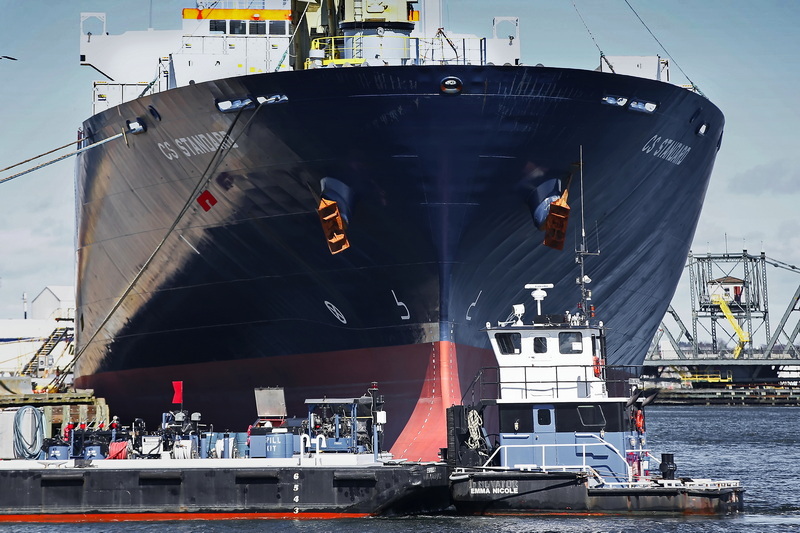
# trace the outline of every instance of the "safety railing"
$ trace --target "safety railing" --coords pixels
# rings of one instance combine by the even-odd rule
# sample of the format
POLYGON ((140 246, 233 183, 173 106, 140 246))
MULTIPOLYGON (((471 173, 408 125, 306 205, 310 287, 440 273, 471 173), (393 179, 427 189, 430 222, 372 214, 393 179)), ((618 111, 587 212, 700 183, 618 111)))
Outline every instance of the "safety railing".
POLYGON ((306 69, 329 66, 358 65, 365 63, 372 65, 473 64, 486 65, 486 42, 484 38, 451 38, 444 36, 429 38, 421 38, 398 35, 360 35, 340 36, 314 39, 305 65, 306 69))
POLYGON ((633 365, 623 365, 607 366, 599 363, 591 365, 528 365, 493 367, 483 367, 476 377, 471 388, 464 394, 465 399, 470 393, 479 395, 481 400, 507 398, 508 394, 513 394, 516 399, 522 400, 546 397, 556 398, 575 397, 588 397, 605 391, 610 397, 630 397, 641 383, 639 377, 641 367, 633 365))
POLYGON ((270 2, 269 0, 198 0, 196 3, 198 9, 238 9, 261 10, 274 8, 274 2, 270 2))
POLYGON ((625 449, 625 456, 611 443, 592 433, 575 433, 575 437, 594 439, 598 442, 550 444, 509 444, 498 446, 480 467, 487 469, 494 469, 491 465, 499 455, 501 460, 501 464, 508 465, 509 450, 532 450, 532 457, 540 456, 535 451, 540 450, 541 464, 516 464, 512 467, 506 466, 501 469, 534 470, 544 472, 586 472, 596 479, 600 484, 622 486, 640 483, 642 478, 634 479, 634 472, 626 457, 629 454, 634 454, 640 458, 646 458, 655 459, 648 449, 625 449), (587 451, 590 447, 593 451, 599 448, 606 450, 619 459, 620 464, 625 465, 625 472, 603 474, 586 459, 593 456, 587 451), (577 448, 581 451, 575 453, 580 457, 581 462, 576 464, 547 464, 548 450, 555 450, 559 448, 577 448), (624 478, 625 482, 617 481, 624 478))
POLYGON ((181 53, 189 55, 233 55, 258 61, 271 60, 270 56, 279 55, 288 44, 290 39, 290 35, 279 35, 214 34, 210 35, 186 35, 182 36, 181 53), (263 41, 268 41, 273 47, 267 46, 265 55, 263 41))
POLYGON ((681 377, 682 381, 686 383, 695 382, 718 383, 733 383, 732 371, 727 371, 724 377, 720 372, 712 373, 703 373, 691 374, 681 377))

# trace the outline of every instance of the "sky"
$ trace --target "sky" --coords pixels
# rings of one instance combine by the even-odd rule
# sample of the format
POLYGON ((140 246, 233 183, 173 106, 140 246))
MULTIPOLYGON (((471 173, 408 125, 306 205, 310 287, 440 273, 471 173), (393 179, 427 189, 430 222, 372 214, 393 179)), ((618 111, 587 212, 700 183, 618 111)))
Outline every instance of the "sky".
MULTIPOLYGON (((681 69, 726 116, 725 132, 692 248, 695 254, 748 251, 800 267, 800 165, 794 157, 800 148, 800 100, 797 96, 800 83, 800 2, 781 0, 628 0, 670 55, 672 82, 685 83, 681 69)), ((195 7, 191 0, 155 0, 139 0, 0 0, 6 23, 0 35, 0 53, 19 60, 0 59, 0 103, 4 106, 0 123, 0 169, 75 140, 80 123, 91 114, 91 81, 102 79, 96 71, 79 65, 79 25, 81 12, 106 12, 109 33, 146 29, 151 19, 154 29, 179 29, 181 7, 195 7)), ((667 55, 623 0, 450 0, 444 7, 445 27, 455 32, 489 35, 493 16, 519 16, 523 63, 593 69, 599 65, 598 47, 607 55, 667 55)), ((74 285, 75 248, 74 157, 0 185, 0 318, 22 318, 24 292, 30 301, 48 285, 74 285)), ((771 319, 776 324, 800 283, 800 273, 769 267, 768 273, 771 319)), ((673 304, 684 320, 689 321, 688 275, 683 277, 673 304)), ((31 164, 0 173, 1 179, 31 164)))

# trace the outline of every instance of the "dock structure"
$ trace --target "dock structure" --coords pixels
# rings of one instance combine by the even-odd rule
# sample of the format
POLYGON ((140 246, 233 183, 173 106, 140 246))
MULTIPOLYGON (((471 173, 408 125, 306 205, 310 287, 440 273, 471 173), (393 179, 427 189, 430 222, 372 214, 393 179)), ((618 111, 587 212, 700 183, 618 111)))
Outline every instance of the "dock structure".
POLYGON ((28 405, 39 407, 58 405, 70 405, 95 404, 98 400, 94 395, 94 390, 76 390, 76 391, 60 393, 42 393, 14 394, 0 395, 0 408, 28 405))
POLYGON ((109 423, 111 419, 108 405, 103 398, 96 397, 93 390, 78 390, 73 392, 56 393, 4 394, 0 394, 0 413, 25 406, 32 406, 41 409, 45 421, 44 434, 46 438, 62 434, 66 426, 71 422, 77 424, 83 422, 93 426, 102 422, 109 423))
POLYGON ((714 405, 737 406, 751 405, 774 406, 800 406, 800 387, 794 386, 783 387, 779 386, 757 386, 751 387, 731 385, 723 388, 691 388, 661 389, 654 403, 661 405, 714 405))
POLYGON ((754 256, 744 250, 740 253, 694 255, 690 252, 688 259, 691 317, 689 328, 671 305, 655 337, 643 365, 642 375, 645 380, 654 382, 663 389, 657 401, 661 403, 687 403, 740 405, 747 404, 798 405, 797 394, 800 378, 800 285, 796 290, 776 327, 772 330, 767 285, 767 265, 799 273, 800 268, 767 257, 764 252, 754 256), (674 325, 670 328, 667 324, 668 317, 674 325))

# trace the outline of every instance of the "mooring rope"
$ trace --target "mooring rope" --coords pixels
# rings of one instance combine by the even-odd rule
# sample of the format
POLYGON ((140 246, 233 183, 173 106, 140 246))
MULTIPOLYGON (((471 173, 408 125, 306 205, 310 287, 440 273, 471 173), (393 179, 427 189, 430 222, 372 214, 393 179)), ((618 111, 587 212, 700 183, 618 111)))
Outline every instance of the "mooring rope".
POLYGON ((613 67, 606 57, 588 26, 582 16, 574 0, 572 3, 574 8, 585 28, 590 37, 597 48, 600 54, 601 59, 607 64, 612 73, 616 73, 613 67))
POLYGON ((46 152, 33 157, 10 166, 0 169, 0 172, 4 172, 11 169, 29 162, 44 156, 63 149, 76 143, 76 141, 72 141, 64 145, 53 149, 46 152))
MULTIPOLYGON (((691 83, 692 90, 705 97, 704 93, 700 89, 686 73, 668 51, 644 21, 628 0, 625 0, 625 3, 656 42, 664 53, 687 80, 691 83)), ((613 67, 605 55, 581 14, 574 0, 572 1, 573 6, 590 37, 600 53, 601 60, 605 62, 608 66, 612 73, 616 73, 613 67)))
MULTIPOLYGON (((116 139, 124 136, 124 133, 119 133, 101 141, 92 144, 54 159, 38 165, 26 170, 10 176, 0 179, 0 184, 7 182, 19 177, 35 171, 72 156, 82 153, 116 139)), ((4 170, 10 169, 48 154, 64 148, 75 143, 68 143, 70 144, 55 149, 30 159, 3 169, 4 170)))
POLYGON ((223 139, 220 143, 208 164, 184 205, 163 237, 120 296, 82 348, 76 352, 72 359, 59 375, 47 386, 48 390, 61 388, 68 373, 72 370, 79 359, 96 338, 104 329, 106 325, 132 291, 145 272, 154 260, 182 219, 192 206, 198 193, 207 186, 216 170, 244 132, 248 129, 253 120, 261 109, 263 104, 259 104, 241 130, 234 138, 231 134, 245 108, 240 109, 228 128, 223 139))
POLYGON ((637 18, 658 44, 666 55, 689 82, 691 85, 693 90, 702 96, 705 97, 704 93, 699 88, 683 70, 677 62, 671 55, 643 20, 638 13, 633 7, 628 0, 625 0, 625 2, 637 18))

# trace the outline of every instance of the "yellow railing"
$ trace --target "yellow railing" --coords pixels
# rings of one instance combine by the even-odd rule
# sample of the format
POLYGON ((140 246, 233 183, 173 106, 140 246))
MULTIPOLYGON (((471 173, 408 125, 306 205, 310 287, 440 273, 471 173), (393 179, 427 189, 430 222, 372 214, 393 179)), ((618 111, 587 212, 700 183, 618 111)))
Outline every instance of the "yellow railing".
POLYGON ((726 376, 723 377, 720 373, 704 374, 694 374, 687 376, 682 376, 682 380, 685 382, 697 382, 720 383, 729 383, 733 382, 733 380, 731 372, 727 372, 726 376))
POLYGON ((359 65, 363 63, 394 65, 417 64, 485 64, 485 40, 480 38, 448 38, 444 36, 424 39, 399 35, 384 36, 372 35, 355 35, 318 38, 312 41, 310 56, 305 63, 305 68, 313 68, 317 66, 340 65, 359 65))

